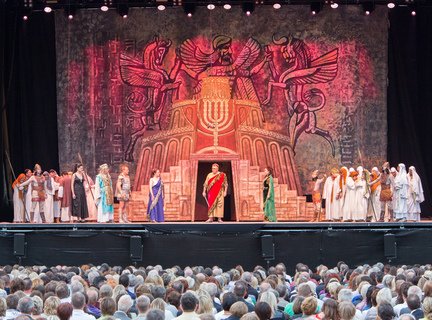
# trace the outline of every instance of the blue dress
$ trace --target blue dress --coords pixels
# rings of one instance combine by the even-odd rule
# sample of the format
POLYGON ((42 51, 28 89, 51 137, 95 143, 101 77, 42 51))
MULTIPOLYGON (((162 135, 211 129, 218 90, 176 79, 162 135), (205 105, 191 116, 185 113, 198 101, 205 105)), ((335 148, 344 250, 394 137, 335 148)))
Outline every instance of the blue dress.
POLYGON ((147 214, 150 220, 150 221, 163 222, 164 220, 164 214, 163 191, 163 183, 161 179, 159 179, 157 183, 152 187, 151 191, 154 196, 153 202, 151 199, 152 199, 151 194, 149 194, 149 198, 148 205, 147 214))

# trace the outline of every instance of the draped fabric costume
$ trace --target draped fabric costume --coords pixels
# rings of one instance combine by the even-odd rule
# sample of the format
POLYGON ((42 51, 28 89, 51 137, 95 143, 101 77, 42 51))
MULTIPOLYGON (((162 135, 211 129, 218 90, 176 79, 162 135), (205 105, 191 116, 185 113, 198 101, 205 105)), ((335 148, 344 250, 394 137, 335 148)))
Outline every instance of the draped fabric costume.
POLYGON ((55 193, 58 188, 58 184, 56 183, 55 182, 53 178, 47 175, 46 177, 45 186, 45 192, 46 196, 45 203, 45 218, 47 223, 51 223, 54 222, 54 197, 55 193))
POLYGON ((89 214, 88 215, 88 210, 86 198, 86 194, 84 184, 84 178, 83 176, 81 180, 75 173, 73 184, 74 182, 74 187, 75 199, 72 200, 72 215, 79 218, 80 220, 88 218, 89 214))
POLYGON ((72 201, 71 180, 71 176, 67 175, 63 175, 61 179, 61 181, 59 191, 59 198, 61 198, 61 221, 69 221, 69 215, 71 212, 72 201))
POLYGON ((392 177, 390 173, 384 170, 381 174, 381 188, 380 197, 381 205, 381 209, 384 213, 384 221, 387 222, 391 220, 392 218, 390 214, 390 212, 392 209, 392 196, 391 179, 392 177))
POLYGON ((22 187, 18 188, 17 184, 21 184, 24 183, 27 179, 26 175, 22 172, 13 183, 12 185, 13 193, 14 215, 14 217, 13 222, 17 223, 24 222, 26 221, 25 214, 25 199, 24 199, 27 188, 22 187))
POLYGON ((29 186, 28 191, 31 202, 29 203, 27 202, 25 203, 30 205, 26 207, 31 209, 27 211, 31 212, 30 213, 30 222, 40 222, 38 218, 35 214, 37 214, 37 209, 39 210, 39 214, 43 223, 45 220, 45 213, 44 215, 46 193, 45 188, 45 177, 41 176, 34 175, 26 181, 20 185, 22 187, 29 186))
POLYGON ((375 171, 373 171, 370 178, 371 180, 369 184, 370 186, 370 193, 371 199, 369 209, 369 216, 372 216, 372 221, 377 221, 381 220, 381 202, 380 198, 381 192, 381 176, 375 171))
POLYGON ((263 183, 263 198, 264 206, 263 204, 264 215, 265 220, 271 222, 275 222, 277 221, 276 216, 275 206, 274 193, 274 186, 273 179, 272 175, 268 175, 265 179, 263 183))
POLYGON ((420 205, 424 200, 424 195, 421 180, 414 167, 409 167, 410 171, 413 173, 411 177, 409 173, 408 176, 407 175, 409 186, 407 204, 408 214, 407 219, 413 221, 420 221, 420 216, 421 210, 420 205))
POLYGON ((163 181, 159 178, 151 178, 149 184, 150 190, 148 206, 147 210, 147 214, 150 220, 150 221, 163 222, 164 220, 164 213, 163 190, 163 181))
POLYGON ((85 180, 84 182, 84 186, 86 195, 86 199, 88 211, 88 220, 97 220, 97 209, 95 204, 94 193, 95 185, 92 179, 92 178, 87 175, 85 180))
POLYGON ((113 191, 111 177, 107 174, 100 174, 96 175, 95 192, 95 201, 97 205, 98 209, 97 222, 106 222, 113 221, 113 217, 114 213, 113 204, 114 201, 113 196, 113 191))
POLYGON ((224 194, 227 187, 227 180, 226 176, 223 172, 219 172, 215 174, 211 172, 207 176, 204 185, 204 189, 207 193, 208 209, 208 216, 211 218, 223 218, 224 214, 224 194))
POLYGON ((340 196, 339 191, 340 193, 339 181, 340 177, 339 175, 335 177, 331 176, 327 177, 325 184, 324 183, 323 198, 327 201, 325 202, 326 210, 326 220, 337 220, 341 218, 340 196))
POLYGON ((407 218, 407 214, 408 208, 407 209, 408 189, 409 185, 407 175, 406 169, 404 164, 399 164, 399 171, 395 178, 394 203, 394 209, 395 219, 399 220, 407 218))
POLYGON ((131 185, 129 176, 127 176, 122 173, 118 175, 118 182, 120 182, 121 189, 119 190, 117 190, 117 192, 116 196, 119 201, 129 201, 131 190, 131 185))
POLYGON ((343 219, 344 221, 349 220, 353 220, 355 215, 356 199, 356 189, 355 180, 353 180, 357 177, 357 173, 354 171, 355 172, 351 172, 350 176, 347 177, 346 182, 346 189, 343 206, 343 219))

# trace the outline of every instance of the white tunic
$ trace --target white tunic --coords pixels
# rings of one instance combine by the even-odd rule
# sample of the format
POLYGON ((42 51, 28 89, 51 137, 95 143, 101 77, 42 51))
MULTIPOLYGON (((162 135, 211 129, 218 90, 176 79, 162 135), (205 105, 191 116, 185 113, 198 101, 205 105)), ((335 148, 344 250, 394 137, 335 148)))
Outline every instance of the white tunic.
POLYGON ((421 180, 417 173, 416 173, 414 168, 413 176, 411 177, 408 173, 407 177, 409 185, 408 192, 407 206, 408 212, 407 219, 413 221, 420 221, 420 214, 421 212, 420 203, 424 201, 424 195, 421 180))
POLYGON ((326 201, 326 220, 336 220, 341 218, 340 198, 339 200, 338 196, 340 191, 339 184, 339 175, 334 180, 332 176, 329 176, 326 180, 325 185, 324 183, 323 197, 326 201))
POLYGON ((400 170, 397 175, 395 179, 394 206, 393 211, 394 209, 395 219, 407 219, 407 215, 408 209, 407 205, 408 193, 408 186, 409 188, 406 170, 404 164, 403 166, 399 165, 400 166, 400 170))
POLYGON ((23 200, 19 198, 19 193, 20 191, 16 185, 14 188, 13 196, 14 212, 14 217, 13 222, 18 223, 26 222, 25 221, 24 215, 25 213, 25 209, 23 200))
POLYGON ((346 190, 344 199, 343 210, 343 220, 353 220, 354 215, 356 206, 356 188, 355 183, 352 177, 348 176, 346 180, 346 190))
POLYGON ((367 213, 368 199, 369 195, 367 192, 367 184, 365 180, 358 177, 357 181, 355 182, 356 192, 356 198, 355 203, 356 201, 355 209, 353 215, 353 220, 366 220, 367 213))

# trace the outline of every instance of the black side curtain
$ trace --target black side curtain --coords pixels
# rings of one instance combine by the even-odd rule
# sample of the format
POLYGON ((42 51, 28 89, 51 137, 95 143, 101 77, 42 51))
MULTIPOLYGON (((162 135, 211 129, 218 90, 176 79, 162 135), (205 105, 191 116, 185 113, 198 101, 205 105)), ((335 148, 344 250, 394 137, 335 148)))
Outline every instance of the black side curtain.
POLYGON ((432 216, 432 201, 430 192, 432 185, 432 159, 431 155, 432 119, 432 7, 426 7, 418 8, 416 17, 411 15, 411 11, 407 7, 392 10, 390 14, 389 47, 389 75, 388 98, 388 153, 389 161, 395 166, 402 161, 407 167, 414 165, 422 180, 426 200, 422 205, 422 216, 432 216))
POLYGON ((0 221, 11 221, 12 217, 11 184, 13 177, 12 171, 17 175, 27 168, 33 169, 34 163, 40 163, 43 170, 58 169, 58 144, 56 100, 56 67, 54 15, 41 12, 33 12, 27 21, 23 20, 21 14, 3 9, 0 14, 3 18, 0 30, 0 36, 2 52, 0 61, 1 65, 0 91, 3 95, 2 112, 7 124, 7 131, 2 124, 2 168, 1 173, 2 195, 2 209, 0 213, 0 221), (8 154, 10 157, 13 171, 6 158, 8 154))

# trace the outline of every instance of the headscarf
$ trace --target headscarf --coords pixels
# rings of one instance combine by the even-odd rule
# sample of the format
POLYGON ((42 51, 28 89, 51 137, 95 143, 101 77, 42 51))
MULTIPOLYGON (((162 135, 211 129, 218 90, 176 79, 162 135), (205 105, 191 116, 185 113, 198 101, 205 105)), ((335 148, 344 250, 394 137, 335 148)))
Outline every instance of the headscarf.
POLYGON ((421 203, 425 200, 424 198, 424 194, 420 177, 419 177, 414 166, 410 166, 409 169, 412 173, 412 178, 408 175, 408 179, 410 180, 412 179, 412 184, 413 192, 415 193, 415 197, 417 202, 421 203))
POLYGON ((52 182, 48 172, 46 170, 45 172, 44 170, 43 175, 45 178, 47 182, 47 189, 51 191, 53 189, 52 186, 52 182))
POLYGON ((357 171, 360 177, 364 176, 363 175, 364 168, 362 166, 358 166, 357 169, 357 171))
POLYGON ((406 169, 405 164, 401 163, 397 166, 400 168, 398 173, 395 178, 395 183, 401 185, 408 185, 408 182, 406 169))

